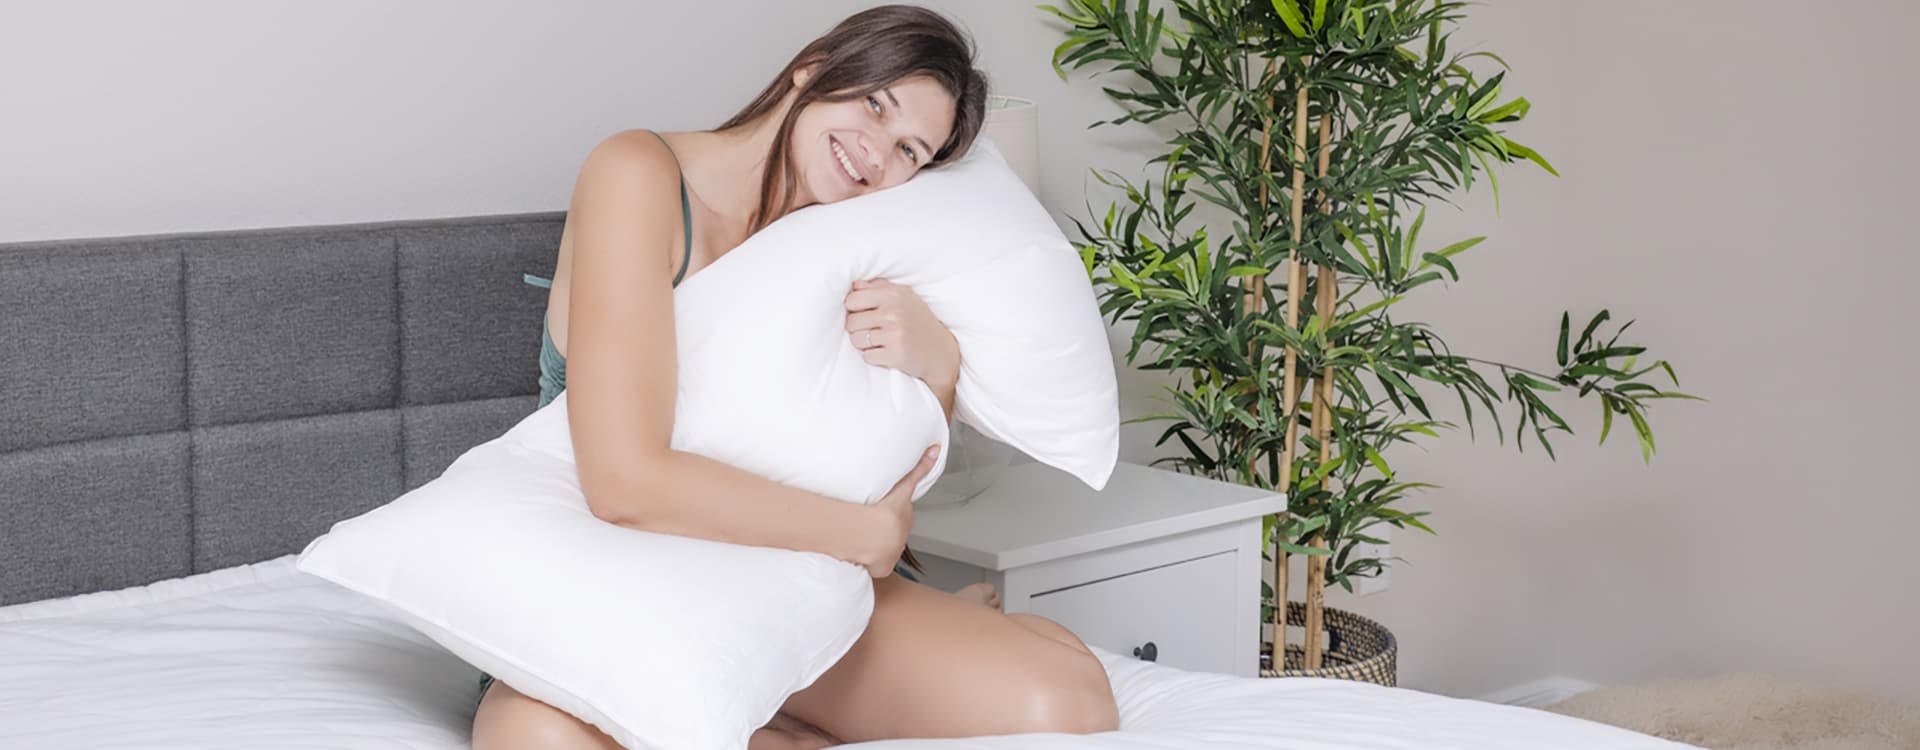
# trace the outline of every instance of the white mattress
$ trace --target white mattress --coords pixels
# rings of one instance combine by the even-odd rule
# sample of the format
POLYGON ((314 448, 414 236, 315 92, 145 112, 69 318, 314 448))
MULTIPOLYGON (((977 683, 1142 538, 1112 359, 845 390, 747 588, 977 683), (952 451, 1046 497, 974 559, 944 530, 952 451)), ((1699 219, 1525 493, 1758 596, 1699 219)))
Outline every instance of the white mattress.
MULTIPOLYGON (((292 556, 137 587, 0 608, 0 747, 8 750, 288 748, 408 748, 437 750, 467 747, 478 672, 360 596, 294 569, 292 556)), ((842 746, 864 750, 1179 750, 1257 748, 1300 750, 1396 750, 1456 748, 1463 750, 1631 750, 1687 746, 1538 710, 1448 698, 1412 690, 1319 679, 1268 680, 1193 673, 1103 652, 1121 712, 1121 731, 1096 735, 1028 735, 949 740, 901 740, 842 746)))

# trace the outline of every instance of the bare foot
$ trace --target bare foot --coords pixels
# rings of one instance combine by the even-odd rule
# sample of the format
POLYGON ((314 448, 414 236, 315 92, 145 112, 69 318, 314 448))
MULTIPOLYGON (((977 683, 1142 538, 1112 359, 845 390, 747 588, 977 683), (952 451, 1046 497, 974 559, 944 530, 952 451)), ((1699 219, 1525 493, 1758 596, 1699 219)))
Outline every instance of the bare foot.
POLYGON ((1002 610, 1002 603, 999 593, 991 584, 983 582, 968 585, 952 593, 956 596, 966 600, 975 602, 996 610, 1002 610))
POLYGON ((805 722, 791 716, 782 711, 775 714, 769 724, 756 731, 749 739, 748 750, 818 750, 842 744, 835 738, 805 722))

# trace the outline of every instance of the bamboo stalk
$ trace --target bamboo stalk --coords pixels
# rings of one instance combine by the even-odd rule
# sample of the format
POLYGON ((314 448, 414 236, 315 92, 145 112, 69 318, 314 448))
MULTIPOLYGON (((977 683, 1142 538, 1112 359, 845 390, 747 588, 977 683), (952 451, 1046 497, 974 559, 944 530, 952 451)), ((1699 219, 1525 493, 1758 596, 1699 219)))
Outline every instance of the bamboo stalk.
MULTIPOLYGON (((1306 669, 1317 669, 1322 666, 1323 656, 1321 634, 1324 625, 1325 555, 1309 556, 1306 604, 1304 660, 1306 669)), ((1328 364, 1317 381, 1312 428, 1319 445, 1319 460, 1323 465, 1332 459, 1332 431, 1333 367, 1328 364)), ((1337 271, 1330 265, 1319 266, 1316 312, 1324 323, 1332 321, 1337 295, 1337 271)), ((1331 111, 1323 111, 1319 123, 1319 153, 1317 175, 1324 179, 1328 174, 1330 163, 1331 111)), ((1318 193, 1318 208, 1323 215, 1330 210, 1324 188, 1318 193)), ((1316 533, 1310 544, 1315 547, 1321 546, 1324 537, 1316 533)), ((1327 479, 1322 478, 1319 486, 1324 488, 1327 479)))
MULTIPOLYGON (((1284 322, 1290 330, 1299 326, 1299 308, 1304 285, 1304 270, 1298 257, 1298 245, 1303 236, 1303 200, 1305 171, 1300 166, 1306 161, 1303 146, 1306 134, 1308 91, 1302 80, 1296 93, 1295 116, 1292 131, 1291 237, 1294 246, 1289 249, 1288 274, 1288 298, 1284 322)), ((1284 357, 1283 392, 1283 413, 1287 421, 1283 443, 1279 488, 1283 494, 1290 488, 1297 437, 1298 379, 1295 372, 1298 360, 1298 350, 1287 346, 1284 357)), ((1275 594, 1275 618, 1277 623, 1274 641, 1273 664, 1276 669, 1284 667, 1284 613, 1287 602, 1285 598, 1287 565, 1276 564, 1275 594)), ((1286 557, 1283 550, 1276 549, 1276 561, 1282 560, 1286 557)))
MULTIPOLYGON (((1276 546, 1274 550, 1273 587, 1275 604, 1271 616, 1272 636, 1271 667, 1276 670, 1283 668, 1286 632, 1285 627, 1289 554, 1276 546)), ((1252 288, 1246 299, 1247 308, 1250 317, 1261 312, 1266 288, 1265 275, 1248 278, 1252 288)), ((1264 175, 1271 172, 1271 117, 1262 116, 1261 167, 1264 175)), ((1250 451, 1248 472, 1257 477, 1259 454, 1250 451)), ((1259 202, 1263 208, 1267 205, 1269 198, 1266 184, 1263 180, 1259 186, 1259 202)), ((1277 537, 1279 526, 1285 522, 1288 514, 1283 510, 1276 516, 1275 533, 1277 537)), ((1271 76, 1277 63, 1277 59, 1269 59, 1263 81, 1271 76)), ((1273 96, 1270 90, 1265 97, 1266 111, 1272 112, 1273 96)), ((1256 342, 1249 342, 1249 356, 1251 360, 1257 353, 1256 342)), ((1287 479, 1279 478, 1281 493, 1285 491, 1287 479)))

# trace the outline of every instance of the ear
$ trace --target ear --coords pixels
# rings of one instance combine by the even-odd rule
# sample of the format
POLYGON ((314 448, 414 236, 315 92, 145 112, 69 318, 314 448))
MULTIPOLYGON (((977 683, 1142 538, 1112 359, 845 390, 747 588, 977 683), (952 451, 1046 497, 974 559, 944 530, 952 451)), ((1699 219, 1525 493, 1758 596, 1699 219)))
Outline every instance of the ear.
POLYGON ((809 63, 799 67, 795 68, 793 75, 793 83, 796 88, 803 88, 808 80, 810 80, 817 68, 818 62, 814 63, 809 63))

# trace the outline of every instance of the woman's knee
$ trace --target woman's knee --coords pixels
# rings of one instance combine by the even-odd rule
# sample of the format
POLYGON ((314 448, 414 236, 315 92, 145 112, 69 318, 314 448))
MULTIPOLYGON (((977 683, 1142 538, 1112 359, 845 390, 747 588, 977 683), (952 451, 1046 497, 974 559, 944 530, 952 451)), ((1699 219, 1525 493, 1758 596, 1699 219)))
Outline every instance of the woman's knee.
POLYGON ((1117 707, 1104 665, 1069 629, 1049 619, 1031 614, 1016 613, 1007 616, 1036 634, 1070 648, 1072 652, 1054 652, 1062 658, 1042 660, 1049 663, 1029 681, 1022 702, 1027 721, 1035 732, 1091 733, 1116 730, 1118 723, 1117 707))
POLYGON ((1023 704, 1027 732, 1051 732, 1085 734, 1113 731, 1118 728, 1117 706, 1106 679, 1095 681, 1078 674, 1057 674, 1054 678, 1034 682, 1024 691, 1023 704))
POLYGON ((1012 613, 1005 616, 1031 631, 1067 646, 1091 658, 1097 659, 1081 640, 1066 627, 1048 618, 1028 613, 1012 613))
POLYGON ((509 750, 532 747, 571 750, 621 750, 618 744, 596 727, 552 706, 518 692, 503 682, 497 681, 490 686, 475 715, 471 744, 472 750, 509 750))

